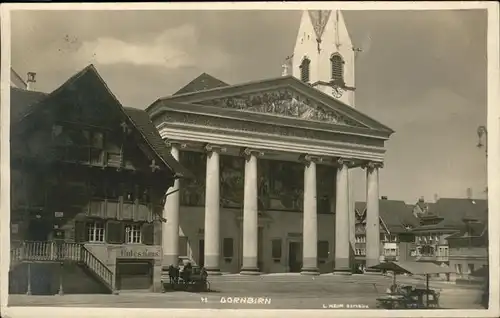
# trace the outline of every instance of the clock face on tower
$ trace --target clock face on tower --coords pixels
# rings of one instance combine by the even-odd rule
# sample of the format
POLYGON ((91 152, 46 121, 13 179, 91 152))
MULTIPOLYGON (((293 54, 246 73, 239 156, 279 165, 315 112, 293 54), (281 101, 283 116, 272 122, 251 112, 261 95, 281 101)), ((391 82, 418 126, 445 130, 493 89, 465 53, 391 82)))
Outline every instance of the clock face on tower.
POLYGON ((333 97, 337 98, 337 99, 341 97, 342 97, 342 96, 344 92, 344 90, 339 86, 336 85, 332 87, 332 93, 333 97))

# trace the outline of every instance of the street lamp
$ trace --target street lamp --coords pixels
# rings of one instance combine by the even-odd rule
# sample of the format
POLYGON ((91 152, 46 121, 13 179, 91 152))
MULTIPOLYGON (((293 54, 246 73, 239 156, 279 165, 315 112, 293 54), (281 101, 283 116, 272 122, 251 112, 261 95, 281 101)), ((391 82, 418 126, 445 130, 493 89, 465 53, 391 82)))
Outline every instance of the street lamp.
MULTIPOLYGON (((487 128, 483 125, 478 127, 477 132, 478 138, 479 138, 477 146, 479 148, 485 147, 485 155, 487 160, 488 154, 488 135, 487 128), (482 139, 483 135, 485 138, 485 144, 482 143, 482 139)), ((487 186, 485 192, 488 193, 488 188, 487 186)))
POLYGON ((485 152, 487 157, 488 151, 488 135, 487 128, 484 126, 479 126, 477 130, 477 133, 479 138, 477 146, 479 148, 483 148, 481 147, 485 146, 485 152), (482 143, 482 139, 483 135, 485 138, 485 144, 482 143))

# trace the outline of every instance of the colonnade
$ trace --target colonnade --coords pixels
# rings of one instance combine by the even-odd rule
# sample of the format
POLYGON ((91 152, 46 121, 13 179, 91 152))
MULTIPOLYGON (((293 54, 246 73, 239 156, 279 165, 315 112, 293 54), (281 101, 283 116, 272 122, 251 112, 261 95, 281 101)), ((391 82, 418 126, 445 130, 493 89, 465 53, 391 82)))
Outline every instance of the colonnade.
MULTIPOLYGON (((205 245, 205 267, 210 274, 218 274, 220 270, 220 154, 225 151, 224 147, 216 145, 208 145, 204 147, 207 153, 204 237, 205 245)), ((240 153, 245 157, 244 182, 243 224, 243 254, 241 274, 258 274, 258 181, 257 166, 258 158, 264 155, 261 151, 247 148, 240 153)), ((303 274, 318 274, 317 258, 318 224, 317 209, 316 166, 322 162, 323 158, 306 154, 300 157, 304 164, 303 251, 303 274)), ((350 224, 349 215, 349 183, 348 172, 353 166, 353 161, 339 157, 336 161, 337 170, 336 179, 335 252, 334 273, 351 273, 350 258, 350 226, 354 231, 354 224, 350 224)), ((379 179, 378 172, 382 164, 377 162, 366 162, 362 167, 366 169, 367 182, 366 263, 367 268, 379 263, 380 248, 379 221, 379 179)), ((177 264, 179 251, 179 214, 180 208, 179 181, 176 179, 174 186, 168 192, 178 191, 167 196, 163 216, 166 220, 162 228, 163 265, 177 264)), ((180 144, 170 142, 172 156, 179 160, 180 144)))

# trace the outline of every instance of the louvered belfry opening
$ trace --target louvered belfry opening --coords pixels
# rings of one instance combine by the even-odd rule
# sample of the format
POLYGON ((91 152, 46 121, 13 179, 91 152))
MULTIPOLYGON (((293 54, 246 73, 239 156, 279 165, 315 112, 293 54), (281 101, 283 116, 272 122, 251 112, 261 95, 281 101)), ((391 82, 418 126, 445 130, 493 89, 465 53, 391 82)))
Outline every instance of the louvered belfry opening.
POLYGON ((309 82, 310 78, 310 61, 307 57, 305 58, 304 58, 300 66, 301 72, 301 81, 307 83, 309 82))
POLYGON ((333 54, 331 58, 331 77, 332 81, 336 81, 343 82, 344 70, 344 63, 343 59, 340 55, 336 54, 333 54))

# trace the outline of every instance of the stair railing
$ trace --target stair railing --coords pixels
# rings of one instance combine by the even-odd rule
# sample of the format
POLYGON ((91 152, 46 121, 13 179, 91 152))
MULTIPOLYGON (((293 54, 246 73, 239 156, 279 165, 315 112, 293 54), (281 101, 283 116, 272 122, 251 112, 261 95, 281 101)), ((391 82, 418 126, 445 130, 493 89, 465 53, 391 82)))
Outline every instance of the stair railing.
POLYGON ((81 245, 80 250, 80 256, 81 256, 80 260, 102 280, 112 292, 114 290, 113 275, 112 271, 103 263, 91 252, 85 246, 81 245))
POLYGON ((24 241, 22 242, 12 242, 11 255, 11 266, 14 266, 18 263, 24 261, 53 261, 57 262, 70 261, 75 261, 83 263, 87 267, 112 291, 114 291, 113 272, 103 263, 89 250, 84 245, 77 243, 72 243, 52 241, 45 242, 37 241, 24 241))

